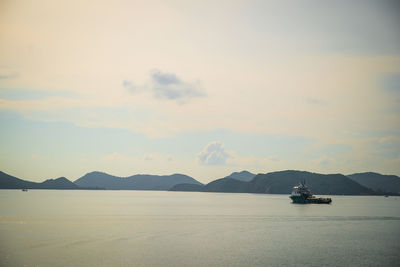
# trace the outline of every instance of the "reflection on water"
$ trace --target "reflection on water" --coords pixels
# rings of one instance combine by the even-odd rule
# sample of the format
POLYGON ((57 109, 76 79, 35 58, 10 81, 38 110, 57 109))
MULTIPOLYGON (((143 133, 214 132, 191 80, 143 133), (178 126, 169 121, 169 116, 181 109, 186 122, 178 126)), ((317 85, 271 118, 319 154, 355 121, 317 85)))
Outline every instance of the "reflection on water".
POLYGON ((161 266, 245 266, 297 265, 304 266, 337 265, 392 266, 400 262, 400 208, 400 197, 354 197, 332 196, 333 205, 293 205, 287 195, 238 194, 181 192, 135 191, 71 191, 31 190, 26 193, 16 190, 0 190, 0 266, 7 266, 130 266, 134 265, 161 266))

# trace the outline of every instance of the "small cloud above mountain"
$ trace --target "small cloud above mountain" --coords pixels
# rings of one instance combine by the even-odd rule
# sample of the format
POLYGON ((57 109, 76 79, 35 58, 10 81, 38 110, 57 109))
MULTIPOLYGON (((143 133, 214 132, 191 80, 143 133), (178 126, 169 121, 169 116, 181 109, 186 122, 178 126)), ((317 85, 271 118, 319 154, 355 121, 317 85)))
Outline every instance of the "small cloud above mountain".
POLYGON ((202 151, 197 154, 197 158, 200 164, 209 165, 224 165, 228 159, 232 157, 225 149, 222 143, 218 141, 214 141, 214 142, 209 143, 202 151))

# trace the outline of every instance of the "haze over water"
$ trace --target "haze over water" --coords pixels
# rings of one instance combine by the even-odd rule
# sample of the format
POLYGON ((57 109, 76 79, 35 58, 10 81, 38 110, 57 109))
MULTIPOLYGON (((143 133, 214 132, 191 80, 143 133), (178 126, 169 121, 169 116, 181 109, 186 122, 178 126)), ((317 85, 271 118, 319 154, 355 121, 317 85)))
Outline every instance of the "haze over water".
POLYGON ((394 266, 400 262, 400 208, 400 197, 368 196, 364 197, 332 196, 332 205, 292 205, 287 195, 244 194, 144 191, 71 191, 31 190, 27 193, 16 190, 0 190, 0 266, 189 266, 272 266, 281 265, 314 266, 394 266))

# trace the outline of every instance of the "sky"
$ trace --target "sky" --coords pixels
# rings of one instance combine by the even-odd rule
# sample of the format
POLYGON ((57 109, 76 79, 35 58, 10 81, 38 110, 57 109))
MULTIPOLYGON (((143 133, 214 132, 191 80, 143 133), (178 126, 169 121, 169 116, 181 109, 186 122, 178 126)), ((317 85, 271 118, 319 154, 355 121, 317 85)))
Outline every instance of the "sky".
POLYGON ((0 0, 0 170, 16 177, 36 181, 64 176, 73 181, 91 171, 102 171, 122 177, 138 174, 187 174, 204 183, 243 170, 260 173, 291 169, 323 173, 350 173, 370 171, 400 175, 400 5, 398 1, 252 1, 152 1, 0 0))

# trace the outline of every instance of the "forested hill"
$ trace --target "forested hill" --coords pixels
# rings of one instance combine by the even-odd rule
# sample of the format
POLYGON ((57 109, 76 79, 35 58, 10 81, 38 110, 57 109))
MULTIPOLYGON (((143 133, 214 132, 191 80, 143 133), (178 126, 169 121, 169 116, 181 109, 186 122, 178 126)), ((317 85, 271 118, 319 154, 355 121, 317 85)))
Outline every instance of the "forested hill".
POLYGON ((367 172, 363 173, 359 173, 348 175, 348 177, 355 181, 364 186, 372 189, 379 192, 390 192, 400 194, 400 177, 399 177, 395 175, 383 175, 378 173, 370 172, 367 172))

